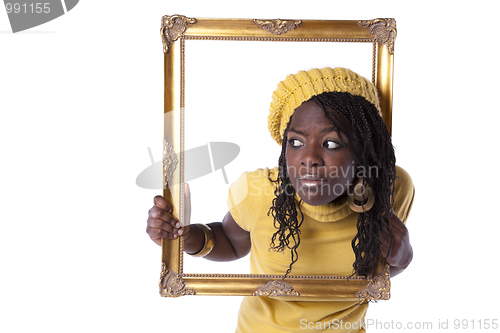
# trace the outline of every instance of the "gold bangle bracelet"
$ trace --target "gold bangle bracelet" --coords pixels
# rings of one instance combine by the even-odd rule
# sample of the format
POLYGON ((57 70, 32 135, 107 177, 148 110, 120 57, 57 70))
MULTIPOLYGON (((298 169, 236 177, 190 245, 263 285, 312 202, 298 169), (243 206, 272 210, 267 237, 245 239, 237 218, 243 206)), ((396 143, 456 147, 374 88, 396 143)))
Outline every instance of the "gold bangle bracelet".
POLYGON ((212 229, 208 226, 204 224, 197 224, 203 229, 204 235, 204 244, 202 248, 199 252, 193 254, 189 254, 190 256, 197 257, 203 257, 207 255, 211 252, 214 247, 214 237, 212 229))

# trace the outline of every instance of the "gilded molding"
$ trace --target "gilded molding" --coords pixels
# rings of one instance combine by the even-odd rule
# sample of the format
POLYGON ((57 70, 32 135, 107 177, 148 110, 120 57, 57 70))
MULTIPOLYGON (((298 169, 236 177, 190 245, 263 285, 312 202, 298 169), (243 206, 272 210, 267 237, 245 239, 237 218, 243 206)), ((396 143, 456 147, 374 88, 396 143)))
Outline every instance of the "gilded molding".
POLYGON ((186 295, 194 295, 197 293, 192 289, 187 289, 184 282, 181 277, 173 272, 169 271, 165 263, 166 262, 162 262, 162 269, 159 281, 160 291, 160 295, 163 297, 176 297, 186 295))
MULTIPOLYGON (((387 20, 369 21, 375 26, 362 27, 359 20, 344 20, 340 21, 320 20, 301 21, 300 25, 287 23, 296 30, 290 31, 282 20, 268 21, 268 28, 260 27, 266 24, 266 20, 238 19, 190 19, 176 15, 161 18, 161 31, 164 53, 164 113, 175 117, 168 121, 164 121, 165 138, 172 146, 177 155, 168 154, 169 148, 164 150, 165 158, 163 162, 167 167, 162 171, 169 186, 163 190, 164 197, 172 203, 180 220, 184 221, 186 203, 183 184, 185 175, 183 164, 185 140, 186 123, 183 109, 191 97, 186 96, 186 84, 191 81, 186 75, 186 54, 191 54, 185 44, 194 44, 195 40, 235 41, 292 42, 299 47, 303 42, 325 43, 325 48, 332 43, 367 43, 366 51, 365 66, 369 66, 369 45, 372 44, 372 80, 385 100, 384 112, 386 124, 391 118, 393 85, 392 84, 393 58, 389 52, 389 47, 381 43, 390 39, 391 35, 393 44, 396 31, 387 30, 388 24, 387 20), (385 30, 377 33, 377 29, 385 30)), ((345 276, 299 275, 287 276, 277 275, 239 274, 193 274, 183 273, 184 257, 183 238, 162 241, 162 261, 165 262, 159 282, 160 295, 172 297, 183 295, 233 295, 242 296, 259 295, 285 297, 289 295, 312 298, 323 297, 364 303, 370 299, 389 297, 389 289, 388 278, 384 276, 367 276, 345 276)), ((203 54, 195 55, 194 61, 203 61, 203 54)), ((196 74, 191 82, 187 85, 196 85, 196 74)))
POLYGON ((286 33, 291 30, 298 28, 302 22, 301 20, 282 20, 278 18, 274 20, 266 20, 254 19, 253 22, 258 25, 261 29, 266 30, 274 34, 279 35, 286 33))
POLYGON ((163 165, 163 170, 164 186, 166 187, 172 178, 178 163, 177 155, 175 153, 172 145, 167 141, 163 139, 163 159, 162 157, 163 165))
POLYGON ((300 296, 300 293, 294 290, 292 286, 282 281, 275 280, 268 283, 264 286, 258 288, 253 294, 253 296, 266 296, 270 297, 283 296, 300 296))
POLYGON ((384 270, 380 273, 376 274, 373 278, 370 279, 365 289, 365 290, 358 292, 356 296, 360 298, 371 300, 388 300, 390 297, 390 267, 388 264, 384 264, 384 270))
POLYGON ((170 45, 183 35, 187 28, 188 24, 193 24, 198 21, 194 18, 189 18, 185 16, 179 15, 173 15, 171 16, 163 16, 161 20, 161 26, 160 33, 162 37, 163 49, 164 53, 168 53, 170 45))
POLYGON ((396 24, 395 19, 380 19, 368 20, 361 20, 357 22, 360 26, 368 28, 376 41, 385 45, 387 45, 390 54, 394 54, 394 45, 397 33, 396 24))

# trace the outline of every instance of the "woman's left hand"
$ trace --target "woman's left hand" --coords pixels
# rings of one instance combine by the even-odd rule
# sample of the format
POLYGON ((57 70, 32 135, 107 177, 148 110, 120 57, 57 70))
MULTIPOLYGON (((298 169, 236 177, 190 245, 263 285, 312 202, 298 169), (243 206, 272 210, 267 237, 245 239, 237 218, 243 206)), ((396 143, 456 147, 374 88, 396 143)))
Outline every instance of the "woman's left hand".
POLYGON ((413 257, 413 251, 410 243, 408 230, 401 220, 397 217, 393 210, 392 211, 390 221, 392 236, 392 246, 391 243, 391 237, 386 232, 382 231, 379 238, 380 244, 380 248, 382 257, 387 257, 386 261, 391 267, 391 277, 400 273, 405 269, 406 269, 411 262, 413 257), (389 246, 390 248, 390 254, 389 251, 389 246))

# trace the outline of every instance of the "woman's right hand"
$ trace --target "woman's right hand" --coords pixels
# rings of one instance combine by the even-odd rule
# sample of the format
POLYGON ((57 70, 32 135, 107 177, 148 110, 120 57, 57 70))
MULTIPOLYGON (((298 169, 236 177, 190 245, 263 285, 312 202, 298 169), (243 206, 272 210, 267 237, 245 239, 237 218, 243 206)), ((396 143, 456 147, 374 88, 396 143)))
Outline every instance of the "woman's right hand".
POLYGON ((185 235, 189 230, 189 226, 182 229, 179 220, 172 216, 172 206, 161 196, 156 196, 154 199, 154 206, 149 211, 148 215, 146 232, 156 244, 161 245, 161 238, 174 239, 184 234, 185 235))

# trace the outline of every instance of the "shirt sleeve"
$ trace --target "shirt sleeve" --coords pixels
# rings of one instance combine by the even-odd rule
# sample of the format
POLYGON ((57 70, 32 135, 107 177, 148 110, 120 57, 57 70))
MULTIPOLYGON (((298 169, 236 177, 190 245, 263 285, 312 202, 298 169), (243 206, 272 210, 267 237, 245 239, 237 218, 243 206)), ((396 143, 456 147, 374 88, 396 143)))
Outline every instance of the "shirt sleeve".
POLYGON ((410 213, 413 204, 415 193, 415 189, 412 180, 410 176, 402 167, 396 166, 395 192, 394 193, 394 211, 401 221, 406 224, 406 221, 410 213))
POLYGON ((263 212, 263 205, 269 195, 273 195, 272 188, 272 182, 268 179, 269 169, 265 169, 259 169, 253 172, 247 172, 242 174, 230 187, 227 202, 230 213, 236 223, 243 229, 249 232, 253 230, 263 212))

